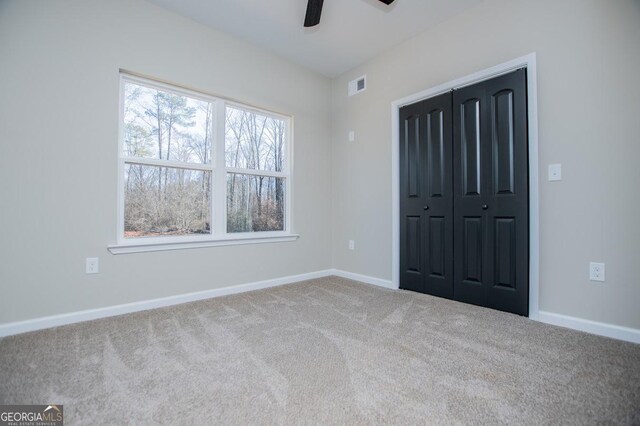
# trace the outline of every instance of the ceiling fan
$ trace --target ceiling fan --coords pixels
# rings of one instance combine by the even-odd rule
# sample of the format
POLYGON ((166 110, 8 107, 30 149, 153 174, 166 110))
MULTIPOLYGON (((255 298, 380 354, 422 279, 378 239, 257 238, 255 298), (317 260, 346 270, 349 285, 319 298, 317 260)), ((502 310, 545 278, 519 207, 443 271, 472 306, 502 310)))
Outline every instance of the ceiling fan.
MULTIPOLYGON (((321 14, 324 0, 308 0, 306 14, 304 23, 304 27, 312 27, 318 25, 320 22, 321 14)), ((378 0, 386 5, 390 5, 394 0, 378 0)))

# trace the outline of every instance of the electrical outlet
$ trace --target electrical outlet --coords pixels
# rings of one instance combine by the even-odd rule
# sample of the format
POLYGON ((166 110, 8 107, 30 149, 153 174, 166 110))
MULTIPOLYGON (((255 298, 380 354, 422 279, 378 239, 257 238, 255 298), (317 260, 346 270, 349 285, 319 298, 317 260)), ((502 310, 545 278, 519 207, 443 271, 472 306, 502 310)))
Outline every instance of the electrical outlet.
POLYGON ((604 282, 605 280, 605 265, 606 264, 602 263, 591 262, 590 264, 589 275, 591 281, 597 281, 604 282))
POLYGON ((355 250, 355 241, 353 240, 349 240, 348 242, 348 246, 349 250, 355 250))
POLYGON ((548 180, 551 181, 561 181, 562 179, 562 168, 561 164, 550 164, 548 167, 548 180))
POLYGON ((86 274, 95 274, 99 273, 99 258, 86 258, 86 274))

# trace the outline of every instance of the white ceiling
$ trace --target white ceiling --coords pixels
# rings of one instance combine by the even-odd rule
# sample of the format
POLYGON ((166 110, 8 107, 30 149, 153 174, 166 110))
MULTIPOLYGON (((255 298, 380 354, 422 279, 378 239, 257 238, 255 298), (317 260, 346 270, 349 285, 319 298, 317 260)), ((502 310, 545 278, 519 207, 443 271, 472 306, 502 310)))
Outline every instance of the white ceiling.
POLYGON ((397 0, 388 7, 377 0, 325 0, 321 23, 317 27, 305 29, 303 25, 307 0, 148 0, 158 5, 264 48, 277 55, 331 77, 339 75, 400 43, 477 4, 483 0, 397 0))

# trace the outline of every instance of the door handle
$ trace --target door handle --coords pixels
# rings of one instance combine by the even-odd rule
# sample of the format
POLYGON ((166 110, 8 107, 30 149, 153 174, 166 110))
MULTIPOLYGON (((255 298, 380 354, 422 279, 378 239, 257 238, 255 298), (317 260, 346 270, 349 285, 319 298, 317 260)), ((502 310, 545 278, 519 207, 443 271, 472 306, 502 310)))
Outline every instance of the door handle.
POLYGON ((428 209, 429 211, 429 206, 427 205, 426 204, 423 208, 423 210, 427 211, 428 209))
POLYGON ((483 204, 482 207, 483 210, 486 210, 490 207, 486 204, 483 204))

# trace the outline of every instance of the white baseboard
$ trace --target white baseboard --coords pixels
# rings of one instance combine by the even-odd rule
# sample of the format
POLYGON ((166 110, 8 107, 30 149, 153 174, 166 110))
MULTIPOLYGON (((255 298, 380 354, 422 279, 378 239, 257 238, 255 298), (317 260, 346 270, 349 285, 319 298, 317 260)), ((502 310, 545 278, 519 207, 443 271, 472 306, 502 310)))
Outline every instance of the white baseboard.
POLYGON ((331 275, 335 275, 340 277, 362 282, 390 289, 398 289, 392 284, 391 280, 386 280, 369 276, 359 274, 336 269, 331 270, 331 275))
POLYGON ((190 302, 273 287, 334 275, 334 270, 324 270, 315 272, 244 284, 198 292, 124 304, 63 314, 4 324, 0 324, 0 338, 7 336, 81 322, 120 315, 176 305, 190 302))
POLYGON ((542 311, 538 312, 538 320, 545 323, 572 329, 634 343, 640 343, 640 330, 632 328, 609 324, 554 313, 542 311))
MULTIPOLYGON (((212 298, 241 293, 309 280, 333 275, 394 290, 398 289, 391 281, 336 269, 325 270, 250 283, 186 294, 167 297, 113 306, 63 314, 4 324, 0 324, 0 338, 7 336, 65 325, 175 305, 212 298)), ((640 330, 626 327, 609 324, 543 311, 539 311, 537 320, 545 323, 635 343, 640 343, 640 330)))

